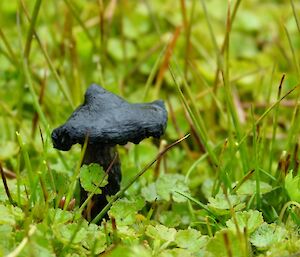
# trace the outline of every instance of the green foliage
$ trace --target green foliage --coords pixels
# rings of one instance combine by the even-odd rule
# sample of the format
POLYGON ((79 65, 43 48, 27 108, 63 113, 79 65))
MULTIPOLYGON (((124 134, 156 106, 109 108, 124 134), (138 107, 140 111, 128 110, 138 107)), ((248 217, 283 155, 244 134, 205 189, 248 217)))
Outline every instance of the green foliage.
POLYGON ((101 187, 103 187, 108 184, 105 172, 102 167, 98 164, 92 164, 88 165, 83 165, 80 170, 80 182, 82 187, 88 192, 92 192, 96 194, 101 194, 102 192, 101 187))
MULTIPOLYGON (((248 180, 236 191, 238 195, 251 195, 253 194, 253 190, 256 190, 256 182, 252 180, 248 180)), ((268 193, 273 189, 271 185, 267 183, 262 181, 259 186, 260 186, 259 188, 260 194, 264 194, 268 193)))
POLYGON ((229 214, 231 210, 229 209, 233 208, 235 210, 233 211, 238 211, 244 208, 245 208, 245 204, 241 202, 241 198, 239 196, 235 195, 228 195, 228 199, 224 194, 217 194, 215 198, 211 197, 208 199, 209 201, 208 207, 214 212, 218 214, 216 215, 224 215, 229 214))
POLYGON ((17 207, 13 207, 12 205, 4 206, 5 205, 0 205, 0 224, 8 224, 12 226, 16 225, 16 223, 24 218, 24 214, 21 209, 17 207))
POLYGON ((243 244, 241 239, 229 229, 224 229, 222 230, 217 232, 215 236, 208 241, 207 248, 206 247, 207 252, 211 254, 211 256, 218 257, 225 256, 230 254, 232 256, 239 257, 248 256, 248 252, 246 256, 245 253, 245 249, 243 249, 244 244, 243 244))
POLYGON ((286 230, 280 226, 273 224, 269 224, 263 223, 253 234, 250 239, 251 243, 260 250, 266 250, 277 245, 281 242, 285 240, 286 236, 286 230))
POLYGON ((244 1, 197 0, 168 1, 101 1, 68 0, 58 1, 0 1, 0 162, 3 179, 0 186, 0 256, 63 256, 182 257, 294 256, 300 252, 299 219, 300 193, 299 156, 300 114, 299 109, 300 47, 299 4, 296 0, 244 1), (83 151, 76 144, 68 153, 54 150, 51 143, 51 130, 65 121, 76 107, 82 103, 85 90, 92 83, 96 83, 134 103, 164 99, 170 117, 165 134, 160 140, 146 139, 138 145, 117 146, 122 167, 121 193, 107 198, 111 202, 104 220, 98 225, 86 222, 80 213, 84 207, 80 202, 78 183, 91 195, 103 193, 101 189, 108 183, 106 173, 99 164, 81 165, 83 151), (170 144, 186 134, 190 136, 159 157, 153 165, 148 164, 170 144))
POLYGON ((189 250, 190 252, 195 253, 199 252, 205 247, 208 240, 208 237, 204 236, 202 236, 200 232, 194 229, 189 229, 185 230, 178 230, 175 237, 175 242, 178 247, 189 250))
POLYGON ((13 142, 6 142, 5 145, 0 145, 0 160, 5 160, 18 153, 19 149, 19 148, 16 143, 12 141, 13 142))
POLYGON ((156 241, 166 243, 172 242, 175 240, 176 230, 177 229, 172 228, 168 228, 162 225, 156 225, 155 227, 151 225, 148 225, 145 234, 150 237, 156 241))
POLYGON ((227 227, 232 230, 236 232, 238 228, 239 232, 241 232, 248 231, 246 232, 250 234, 252 233, 264 222, 263 218, 262 213, 256 210, 251 210, 247 211, 239 212, 235 213, 235 217, 233 217, 229 220, 226 223, 227 227))
POLYGON ((285 188, 289 196, 292 201, 300 202, 300 176, 298 175, 294 177, 293 176, 293 172, 291 171, 285 178, 285 188))
POLYGON ((144 207, 144 202, 142 198, 136 198, 133 200, 121 199, 115 202, 111 208, 109 212, 110 217, 114 217, 119 225, 130 225, 134 224, 136 220, 136 216, 140 210, 144 207))
POLYGON ((145 199, 147 201, 152 202, 156 200, 161 200, 170 201, 171 199, 176 202, 186 202, 186 198, 178 194, 177 191, 184 193, 188 193, 189 191, 188 186, 186 185, 184 176, 179 174, 164 174, 159 177, 155 182, 150 184, 146 187, 142 189, 142 195, 145 199))

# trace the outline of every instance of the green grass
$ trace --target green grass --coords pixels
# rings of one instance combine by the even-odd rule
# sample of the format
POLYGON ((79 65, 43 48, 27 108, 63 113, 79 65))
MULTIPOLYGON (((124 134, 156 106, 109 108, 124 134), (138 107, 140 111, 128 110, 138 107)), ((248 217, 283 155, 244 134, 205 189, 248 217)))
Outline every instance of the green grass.
MULTIPOLYGON (((157 256, 161 257, 172 256, 296 256, 300 254, 299 219, 300 194, 299 151, 300 114, 299 110, 300 82, 299 57, 300 53, 299 2, 291 0, 212 1, 158 1, 98 0, 20 1, 0 1, 0 169, 2 181, 0 185, 0 256, 157 256), (82 103, 85 90, 92 83, 96 83, 132 102, 153 101, 159 98, 165 101, 169 115, 167 131, 160 141, 146 139, 136 146, 132 144, 118 147, 122 168, 122 189, 109 199, 108 204, 91 223, 82 218, 80 213, 88 204, 79 205, 79 180, 86 144, 81 148, 77 144, 67 153, 53 149, 50 136, 53 129, 63 123, 77 106, 82 103), (107 212, 110 220, 103 220, 107 212)), ((91 190, 90 198, 97 191, 91 190)))

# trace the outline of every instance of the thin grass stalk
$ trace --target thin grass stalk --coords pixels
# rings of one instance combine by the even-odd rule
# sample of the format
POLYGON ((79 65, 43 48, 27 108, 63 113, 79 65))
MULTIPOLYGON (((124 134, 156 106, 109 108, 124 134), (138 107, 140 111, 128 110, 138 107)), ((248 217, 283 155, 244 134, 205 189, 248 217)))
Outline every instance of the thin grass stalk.
POLYGON ((127 73, 125 74, 124 81, 125 81, 135 75, 136 73, 143 63, 147 62, 153 55, 161 49, 165 47, 165 43, 161 40, 155 44, 145 53, 140 54, 140 55, 137 60, 132 66, 133 67, 128 67, 129 69, 127 73))
POLYGON ((291 8, 292 6, 293 13, 297 27, 299 34, 300 32, 300 23, 298 19, 296 8, 294 2, 294 0, 290 0, 291 8))
POLYGON ((16 132, 17 139, 23 156, 27 173, 28 177, 30 190, 32 202, 35 203, 36 199, 37 199, 35 190, 36 186, 35 187, 36 181, 35 176, 34 176, 31 163, 28 152, 19 132, 16 132))
MULTIPOLYGON (((226 101, 230 115, 231 118, 234 125, 235 132, 237 136, 237 139, 239 142, 242 136, 242 131, 240 122, 237 114, 235 105, 234 104, 232 93, 230 82, 229 62, 230 56, 229 46, 230 44, 230 38, 231 26, 232 26, 231 22, 230 7, 229 0, 228 2, 228 6, 227 21, 226 28, 227 40, 227 44, 225 45, 224 56, 224 72, 222 72, 223 76, 224 88, 225 89, 226 101)), ((249 164, 247 151, 246 147, 243 143, 240 147, 241 160, 242 162, 244 175, 249 169, 249 164)))
MULTIPOLYGON (((224 119, 226 115, 224 112, 223 107, 221 102, 211 88, 208 84, 206 80, 201 76, 197 70, 197 69, 193 63, 193 65, 191 64, 192 69, 195 76, 199 79, 201 83, 206 89, 207 94, 211 94, 210 95, 215 103, 218 109, 218 111, 220 114, 221 120, 222 118, 224 119)), ((198 101, 200 98, 201 97, 205 95, 203 93, 200 97, 200 94, 198 94, 195 98, 194 96, 195 101, 198 101)))
MULTIPOLYGON (((19 70, 20 62, 19 58, 16 55, 12 49, 12 48, 7 39, 5 36, 5 35, 1 29, 0 27, 0 37, 2 40, 4 44, 7 51, 7 52, 3 49, 0 46, 0 53, 2 53, 8 60, 11 64, 15 66, 15 68, 19 70)), ((31 71, 34 79, 35 80, 40 83, 41 80, 39 76, 33 71, 31 71)))
MULTIPOLYGON (((271 94, 273 90, 273 85, 276 67, 276 63, 274 61, 271 72, 270 79, 268 82, 268 85, 266 93, 266 102, 265 100, 266 106, 269 106, 271 102, 271 94)), ((269 160, 268 166, 266 168, 271 175, 272 169, 272 168, 273 156, 269 153, 273 150, 270 150, 274 147, 270 145, 273 143, 270 143, 265 134, 264 142, 265 140, 265 156, 262 158, 266 158, 264 159, 269 160)), ((265 129, 268 127, 268 123, 266 121, 265 123, 265 127, 264 131, 268 131, 265 129)), ((273 129, 274 127, 274 122, 273 124, 273 129)), ((272 130, 272 136, 273 134, 274 130, 273 132, 272 130)), ((274 116, 273 114, 273 118, 274 120, 274 116)), ((279 100, 278 98, 277 100, 279 100)))
MULTIPOLYGON (((52 73, 57 83, 59 88, 64 96, 67 100, 73 109, 75 107, 72 99, 66 90, 64 84, 61 80, 50 58, 38 35, 36 31, 34 29, 34 35, 37 42, 42 52, 50 70, 52 73)), ((23 9, 26 17, 29 23, 31 23, 31 19, 28 13, 25 5, 23 1, 25 0, 20 0, 23 9)))
MULTIPOLYGON (((222 69, 222 62, 218 61, 217 63, 217 67, 216 71, 215 76, 213 87, 213 91, 216 92, 218 84, 219 76, 219 74, 222 69)), ((232 15, 230 19, 231 20, 231 24, 233 24, 234 21, 236 16, 237 12, 242 0, 237 0, 237 1, 234 6, 233 9, 232 15)), ((228 43, 228 36, 229 36, 226 31, 226 33, 223 42, 223 43, 220 49, 219 53, 220 57, 219 58, 223 55, 226 48, 226 46, 228 43)))
MULTIPOLYGON (((289 130, 287 144, 287 149, 291 150, 293 146, 293 142, 295 142, 295 137, 298 133, 297 132, 299 129, 300 116, 299 113, 299 107, 300 91, 299 91, 296 97, 296 104, 293 113, 291 121, 291 126, 289 130)), ((291 52, 293 57, 293 61, 298 77, 300 77, 300 69, 298 59, 299 58, 295 51, 294 47, 292 43, 292 40, 286 26, 284 26, 284 28, 286 35, 287 36, 291 52)))
MULTIPOLYGON (((25 81, 25 77, 24 72, 20 72, 20 74, 17 85, 17 93, 16 95, 18 99, 17 104, 17 120, 22 120, 23 116, 24 108, 23 109, 24 101, 24 95, 25 89, 24 84, 26 83, 25 81)), ((15 67, 19 70, 22 70, 23 68, 22 64, 23 60, 22 56, 23 50, 23 45, 22 38, 23 32, 22 34, 21 19, 20 12, 17 12, 16 19, 17 38, 17 42, 19 50, 18 58, 22 60, 17 62, 15 67)), ((17 125, 15 131, 19 131, 21 128, 21 123, 16 123, 17 125)))
POLYGON ((170 62, 175 48, 176 47, 176 43, 180 35, 181 31, 181 27, 179 26, 177 27, 176 27, 169 42, 168 42, 163 60, 159 70, 158 73, 155 85, 155 94, 157 98, 158 96, 160 91, 161 85, 163 81, 164 76, 169 67, 170 62))
POLYGON ((77 234, 80 230, 81 229, 83 220, 80 220, 77 224, 76 228, 73 232, 71 236, 69 241, 67 243, 63 248, 60 253, 59 256, 63 256, 62 257, 66 256, 66 252, 70 249, 73 242, 74 241, 77 234))
POLYGON ((88 136, 86 136, 84 144, 81 151, 79 162, 78 162, 74 173, 72 177, 71 176, 70 184, 70 188, 66 197, 65 204, 63 209, 66 210, 73 196, 76 186, 78 177, 80 172, 80 168, 82 164, 82 163, 85 153, 88 143, 88 136))
POLYGON ((175 192, 191 201, 198 205, 199 207, 203 209, 212 216, 216 219, 218 219, 218 215, 216 214, 207 207, 207 206, 196 199, 187 194, 184 193, 179 191, 175 191, 175 192))
POLYGON ((204 136, 206 141, 208 140, 208 135, 204 120, 203 119, 200 114, 197 108, 196 102, 194 98, 190 88, 185 78, 183 76, 183 87, 186 93, 187 93, 188 99, 189 99, 191 104, 190 105, 191 109, 193 112, 197 121, 197 123, 201 128, 203 135, 204 136))
POLYGON ((37 19, 39 11, 41 6, 42 0, 36 0, 34 7, 33 13, 31 17, 32 17, 31 20, 29 30, 27 35, 27 39, 25 45, 24 54, 24 58, 27 59, 29 58, 30 50, 32 41, 34 34, 35 26, 37 19))
POLYGON ((186 7, 185 0, 180 0, 181 11, 183 26, 185 30, 187 30, 188 24, 187 16, 186 11, 186 7))
POLYGON ((12 252, 5 256, 8 257, 16 257, 20 255, 22 251, 28 243, 29 242, 30 244, 30 237, 33 236, 37 229, 38 228, 34 225, 32 225, 29 229, 27 234, 20 243, 12 252))
POLYGON ((80 207, 78 210, 78 213, 82 213, 85 207, 95 194, 98 189, 99 188, 100 188, 104 180, 108 175, 112 167, 116 160, 118 155, 116 153, 114 158, 105 172, 105 174, 104 176, 95 187, 93 191, 89 193, 88 197, 87 198, 84 202, 80 207))
POLYGON ((99 30, 100 38, 99 36, 100 50, 100 58, 98 62, 97 63, 98 68, 100 72, 100 81, 102 85, 104 85, 103 76, 103 68, 104 68, 103 64, 105 59, 107 55, 106 36, 106 27, 104 15, 105 11, 103 0, 99 0, 97 1, 98 5, 99 25, 99 30))
POLYGON ((41 161, 41 165, 43 166, 43 170, 42 174, 44 174, 48 172, 50 178, 50 182, 53 192, 56 192, 56 187, 55 182, 52 171, 50 168, 47 158, 48 154, 48 148, 50 143, 49 140, 50 139, 47 135, 45 142, 43 139, 42 133, 40 128, 40 134, 42 142, 43 147, 43 151, 42 156, 43 154, 43 158, 41 161))
POLYGON ((2 40, 9 54, 10 59, 16 64, 17 62, 18 64, 18 60, 9 42, 6 37, 1 28, 0 29, 0 37, 2 40))
POLYGON ((21 206, 21 192, 20 187, 21 183, 20 168, 21 158, 20 153, 17 158, 16 173, 16 178, 17 182, 16 180, 17 188, 17 202, 18 206, 21 206))
POLYGON ((217 169, 216 167, 216 172, 214 176, 215 177, 214 182, 212 188, 212 195, 213 197, 219 192, 221 181, 220 182, 222 172, 223 160, 224 154, 228 144, 228 140, 226 138, 225 141, 221 150, 219 157, 219 163, 217 169))
MULTIPOLYGON (((172 122, 175 130, 179 138, 184 136, 184 135, 179 126, 177 120, 177 116, 174 110, 174 108, 172 104, 170 99, 167 96, 167 101, 166 101, 168 109, 169 116, 170 118, 170 122, 172 122)), ((193 158, 191 150, 185 140, 184 142, 183 140, 182 145, 184 150, 187 156, 193 158)))
POLYGON ((284 214, 287 209, 288 208, 292 205, 295 205, 299 210, 300 208, 300 204, 298 202, 294 201, 290 201, 286 203, 283 207, 280 213, 279 218, 280 221, 283 222, 283 218, 284 214))
MULTIPOLYGON (((231 23, 232 25, 234 21, 239 7, 242 1, 243 0, 237 0, 233 8, 232 15, 230 17, 231 23)), ((221 49, 221 54, 223 54, 226 48, 226 46, 228 43, 229 38, 229 34, 226 33, 225 36, 221 49)))
POLYGON ((270 174, 270 172, 265 170, 261 168, 259 168, 260 172, 262 172, 265 176, 271 178, 269 179, 276 182, 277 180, 274 176, 270 174))
POLYGON ((206 225, 205 223, 209 237, 211 237, 212 238, 214 234, 213 235, 212 229, 210 224, 209 219, 208 217, 205 217, 205 219, 206 223, 205 221, 206 225))
MULTIPOLYGON (((271 174, 273 160, 274 146, 276 138, 277 129, 278 117, 280 104, 279 104, 275 107, 273 115, 272 136, 272 138, 270 143, 269 158, 269 164, 268 169, 271 174)), ((277 97, 277 101, 281 98, 282 88, 285 77, 285 74, 284 74, 281 79, 278 89, 277 97)))
POLYGON ((291 37, 288 30, 287 30, 286 26, 283 26, 284 29, 289 43, 290 48, 292 55, 295 68, 298 76, 300 76, 300 72, 299 61, 298 63, 299 56, 297 54, 293 45, 291 37))
POLYGON ((2 54, 11 64, 16 65, 14 62, 14 61, 8 53, 0 46, 0 54, 2 54))
POLYGON ((191 174, 201 162, 202 162, 208 157, 208 153, 206 151, 206 153, 199 157, 191 166, 188 170, 185 176, 185 183, 187 183, 191 174))
POLYGON ((167 45, 166 45, 160 53, 158 57, 155 62, 154 66, 153 66, 146 82, 144 93, 143 100, 144 101, 146 100, 148 96, 149 90, 155 78, 156 72, 158 71, 159 65, 163 57, 164 52, 166 51, 167 45))
POLYGON ((31 77, 26 59, 27 58, 23 58, 23 63, 22 61, 23 67, 23 71, 25 75, 26 80, 29 88, 29 90, 33 99, 33 104, 43 125, 47 132, 48 137, 50 134, 50 132, 47 120, 41 107, 39 101, 37 94, 35 93, 31 77))
MULTIPOLYGON (((239 224, 237 219, 235 210, 232 205, 228 196, 227 190, 224 188, 223 192, 227 203, 228 203, 229 208, 232 219, 235 226, 237 237, 239 240, 240 244, 244 245, 243 244, 244 242, 243 239, 242 234, 240 230, 239 224)), ((245 249, 245 247, 242 247, 242 249, 245 249)))
POLYGON ((149 0, 142 0, 144 3, 149 13, 150 18, 153 24, 158 35, 161 35, 161 31, 160 26, 158 22, 158 19, 157 19, 155 14, 149 2, 149 0))
POLYGON ((294 146, 295 142, 297 142, 298 138, 299 126, 300 119, 299 102, 300 97, 300 93, 299 91, 297 98, 295 107, 293 113, 291 121, 290 129, 289 130, 287 144, 286 149, 291 152, 294 146))
POLYGON ((205 18, 209 31, 212 42, 213 44, 215 54, 216 52, 217 62, 217 67, 220 68, 221 66, 222 60, 220 50, 218 46, 215 34, 209 17, 207 9, 205 2, 205 0, 201 0, 201 3, 203 10, 205 18))
MULTIPOLYGON (((282 96, 279 100, 275 102, 268 108, 267 109, 255 122, 255 126, 256 126, 261 123, 268 114, 284 99, 294 91, 300 87, 300 84, 297 85, 282 96)), ((252 129, 249 129, 240 140, 238 143, 237 150, 238 150, 240 145, 244 142, 251 133, 252 131, 252 129)))
POLYGON ((128 72, 128 59, 127 44, 127 40, 124 31, 124 24, 125 10, 123 9, 127 8, 125 6, 124 0, 119 0, 120 9, 120 34, 121 46, 123 54, 123 59, 122 61, 124 72, 122 72, 121 77, 119 80, 119 90, 122 97, 124 94, 124 80, 125 74, 129 73, 128 72))
POLYGON ((104 5, 103 0, 99 0, 97 1, 98 5, 98 9, 99 21, 99 25, 100 41, 100 46, 102 50, 103 51, 100 51, 105 53, 104 49, 103 45, 104 47, 105 32, 105 28, 104 23, 105 25, 104 12, 104 5))
POLYGON ((68 1, 70 0, 63 0, 68 8, 71 12, 73 16, 74 16, 80 26, 83 30, 89 40, 92 44, 94 51, 96 48, 96 44, 94 38, 90 33, 88 29, 82 20, 72 4, 68 1))
POLYGON ((183 23, 185 31, 185 53, 184 72, 184 76, 186 80, 187 78, 188 67, 190 54, 191 46, 191 36, 192 28, 194 17, 195 10, 196 4, 196 0, 193 0, 192 3, 189 20, 187 18, 186 7, 185 0, 181 0, 181 7, 183 23))
MULTIPOLYGON (((187 98, 184 94, 179 84, 176 79, 175 74, 173 71, 172 65, 169 65, 169 71, 178 90, 180 94, 181 98, 192 120, 200 135, 203 141, 202 143, 205 145, 208 144, 208 136, 206 127, 204 121, 201 116, 198 110, 195 99, 194 98, 189 86, 184 76, 181 76, 182 80, 182 85, 187 95, 187 98)), ((174 62, 177 69, 178 74, 181 74, 181 72, 178 64, 176 58, 172 61, 174 62)))
POLYGON ((261 207, 260 190, 260 180, 261 180, 260 176, 260 172, 258 164, 258 143, 257 143, 259 135, 257 132, 257 128, 258 128, 255 124, 254 112, 253 108, 251 108, 252 124, 252 130, 253 138, 252 142, 253 146, 254 167, 255 171, 255 176, 256 188, 255 192, 256 198, 256 207, 259 211, 261 207))
MULTIPOLYGON (((43 102, 46 88, 46 72, 44 76, 43 83, 42 82, 41 87, 38 97, 37 95, 39 105, 41 106, 43 102)), ((31 134, 32 138, 34 138, 36 130, 38 125, 39 115, 37 111, 36 110, 32 119, 32 127, 31 134)))
POLYGON ((139 179, 152 165, 156 163, 158 159, 159 159, 172 148, 174 147, 181 142, 186 139, 191 135, 189 134, 188 134, 182 138, 179 139, 173 143, 169 145, 160 152, 157 155, 154 159, 150 162, 140 171, 132 178, 129 181, 125 187, 118 192, 113 196, 112 197, 108 203, 101 211, 91 222, 92 223, 96 223, 103 218, 110 208, 115 201, 122 197, 129 187, 131 187, 133 183, 139 179))
POLYGON ((5 191, 6 194, 11 205, 16 206, 16 205, 11 195, 9 188, 7 184, 6 176, 5 176, 3 168, 1 162, 0 165, 0 171, 3 184, 5 191))
POLYGON ((243 176, 241 180, 233 187, 231 192, 233 193, 237 193, 236 192, 245 182, 251 178, 255 171, 255 169, 254 169, 252 170, 251 170, 243 176))
POLYGON ((180 95, 180 97, 193 122, 202 140, 202 142, 204 146, 208 153, 209 153, 210 157, 215 165, 218 166, 218 159, 215 154, 211 145, 210 144, 206 135, 206 131, 204 129, 199 123, 199 119, 197 119, 194 113, 191 109, 179 85, 172 70, 171 66, 170 65, 169 70, 172 76, 174 82, 180 95))

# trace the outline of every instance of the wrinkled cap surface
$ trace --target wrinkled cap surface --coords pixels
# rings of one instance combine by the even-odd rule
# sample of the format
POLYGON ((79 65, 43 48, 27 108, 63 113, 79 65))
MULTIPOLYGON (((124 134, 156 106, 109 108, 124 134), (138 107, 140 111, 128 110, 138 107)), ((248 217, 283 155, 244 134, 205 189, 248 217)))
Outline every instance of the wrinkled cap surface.
POLYGON ((114 94, 97 85, 93 84, 86 90, 84 103, 75 110, 65 124, 53 130, 52 135, 53 144, 55 148, 66 151, 70 149, 72 145, 77 143, 82 144, 88 136, 88 143, 100 145, 103 144, 112 146, 118 144, 123 145, 129 142, 137 144, 145 138, 150 137, 158 138, 164 133, 167 122, 167 113, 163 101, 159 100, 149 103, 143 103, 131 104, 114 94))

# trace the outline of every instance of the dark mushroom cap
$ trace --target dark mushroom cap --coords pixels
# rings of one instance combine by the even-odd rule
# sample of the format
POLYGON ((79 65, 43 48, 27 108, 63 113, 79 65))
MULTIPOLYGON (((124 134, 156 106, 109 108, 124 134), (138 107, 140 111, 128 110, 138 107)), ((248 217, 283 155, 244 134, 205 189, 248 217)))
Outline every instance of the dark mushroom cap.
POLYGON ((111 146, 118 144, 123 145, 130 141, 137 144, 145 138, 150 137, 158 138, 163 134, 166 127, 167 119, 167 113, 163 101, 159 100, 149 103, 145 103, 131 104, 114 94, 95 84, 93 84, 86 90, 84 103, 75 110, 65 124, 53 130, 52 135, 52 139, 54 147, 60 150, 66 151, 70 149, 72 145, 78 143, 83 144, 87 135, 89 144, 99 145, 103 144, 111 146))

